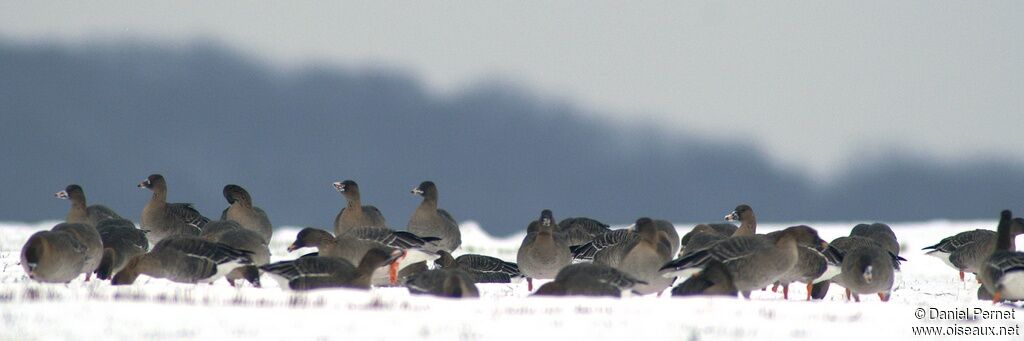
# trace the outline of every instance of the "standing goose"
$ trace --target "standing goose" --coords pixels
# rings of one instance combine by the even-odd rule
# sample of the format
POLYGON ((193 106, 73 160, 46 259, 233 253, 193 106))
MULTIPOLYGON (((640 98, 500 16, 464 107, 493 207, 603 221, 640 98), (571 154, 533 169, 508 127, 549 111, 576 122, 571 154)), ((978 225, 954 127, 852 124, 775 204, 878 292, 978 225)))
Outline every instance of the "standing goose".
POLYGON ((972 272, 977 273, 987 257, 995 250, 997 235, 996 231, 977 229, 960 233, 943 239, 934 245, 923 248, 923 250, 930 250, 925 254, 938 258, 951 267, 958 270, 961 282, 965 277, 965 272, 972 272))
POLYGON ((233 184, 228 184, 223 189, 223 194, 230 206, 223 211, 221 220, 229 220, 237 222, 242 227, 257 232, 264 240, 269 242, 271 240, 273 231, 272 225, 267 215, 261 208, 254 206, 250 195, 243 187, 233 184))
POLYGON ((1024 253, 1015 251, 1015 236, 1023 232, 1024 225, 1011 218, 1012 214, 1009 210, 1003 210, 997 230, 998 235, 996 245, 996 250, 986 259, 979 275, 984 288, 990 293, 993 302, 999 302, 1003 300, 1024 300, 1024 253))
POLYGON ((340 182, 334 182, 333 185, 345 198, 348 204, 338 214, 334 222, 335 235, 341 235, 347 233, 350 229, 365 227, 386 227, 386 221, 379 209, 373 206, 361 204, 360 193, 358 184, 351 180, 347 180, 340 182))
POLYGON ((149 248, 149 243, 145 232, 135 227, 133 222, 123 219, 108 219, 100 222, 97 227, 104 249, 101 261, 95 272, 100 279, 107 280, 115 273, 121 270, 130 258, 146 253, 149 248))
POLYGON ((150 200, 145 206, 142 212, 140 225, 141 229, 148 231, 147 236, 151 243, 156 243, 168 237, 181 235, 190 236, 198 236, 201 230, 210 220, 203 216, 188 203, 167 203, 167 185, 163 176, 159 174, 153 174, 137 186, 152 190, 153 194, 150 200))
POLYGON ((654 293, 659 293, 670 285, 674 279, 661 276, 659 272, 660 267, 671 259, 672 251, 668 236, 658 227, 656 222, 649 218, 640 218, 635 222, 636 233, 626 240, 601 250, 594 256, 594 263, 606 265, 616 269, 645 282, 632 290, 643 295, 654 293))
POLYGON ((257 267, 270 263, 270 251, 266 241, 258 232, 245 228, 236 221, 222 220, 208 223, 200 237, 209 241, 222 243, 231 247, 251 253, 252 265, 238 267, 226 275, 229 284, 234 286, 237 279, 244 279, 256 286, 260 286, 257 267))
POLYGON ((882 301, 888 301, 890 297, 894 279, 894 271, 896 267, 889 251, 876 244, 859 246, 848 252, 844 255, 842 265, 842 272, 831 280, 847 289, 847 299, 852 296, 856 301, 860 302, 859 294, 877 294, 882 301))
MULTIPOLYGON (((840 264, 833 259, 830 264, 830 258, 824 254, 831 248, 832 252, 837 252, 835 248, 825 244, 816 244, 798 243, 797 248, 797 262, 779 278, 776 284, 782 286, 784 299, 788 299, 789 285, 794 282, 798 282, 805 283, 807 287, 807 300, 811 300, 811 294, 814 283, 820 282, 828 279, 838 273, 840 264), (834 271, 829 272, 830 268, 834 271)), ((800 227, 809 229, 811 228, 801 224, 800 227)), ((769 235, 781 232, 776 231, 768 234, 769 235)), ((773 286, 774 292, 777 286, 773 286)))
POLYGON ((434 261, 440 267, 446 269, 458 269, 466 272, 474 283, 510 283, 512 278, 523 277, 516 263, 507 262, 497 258, 482 255, 472 254, 465 254, 455 258, 449 253, 441 249, 437 254, 441 257, 434 261))
POLYGON ((570 246, 582 245, 591 241, 597 236, 611 231, 608 225, 593 219, 584 217, 564 218, 558 225, 558 231, 566 236, 567 241, 570 246))
POLYGON ((443 297, 456 298, 460 298, 479 297, 479 291, 470 275, 461 269, 444 268, 425 271, 411 275, 404 284, 412 294, 425 294, 443 297))
POLYGON ((557 226, 550 210, 546 209, 542 211, 540 219, 531 223, 527 228, 528 232, 524 238, 517 253, 517 263, 521 271, 527 278, 528 290, 533 291, 532 279, 552 279, 557 275, 558 271, 572 262, 572 256, 567 243, 563 235, 557 233, 557 226))
POLYGON ((143 274, 156 278, 162 278, 181 283, 212 283, 238 267, 252 264, 251 252, 237 249, 224 244, 209 241, 193 236, 175 236, 163 239, 154 246, 150 252, 135 257, 128 261, 122 270, 116 273, 111 281, 113 285, 133 284, 139 275, 143 274))
POLYGON ((374 278, 376 283, 383 283, 377 279, 394 284, 398 282, 397 274, 399 270, 416 263, 434 259, 438 257, 434 252, 427 249, 427 241, 407 232, 395 231, 383 228, 364 228, 354 229, 346 234, 335 237, 326 231, 314 228, 308 227, 299 231, 294 242, 288 248, 289 252, 305 247, 312 247, 317 248, 320 256, 341 258, 353 264, 357 264, 365 253, 372 249, 382 249, 389 252, 393 250, 400 250, 404 252, 403 258, 408 261, 402 262, 397 261, 389 263, 389 269, 378 269, 374 278))
POLYGON ((101 220, 108 219, 121 219, 121 217, 111 209, 102 205, 87 205, 85 194, 83 189, 77 183, 66 186, 65 190, 55 193, 55 197, 62 199, 67 199, 71 201, 71 207, 66 217, 65 221, 69 223, 81 223, 90 225, 96 227, 101 220))
POLYGON ((99 235, 92 226, 84 224, 78 224, 60 223, 50 230, 37 232, 28 239, 21 252, 21 263, 27 275, 33 280, 46 283, 66 283, 76 278, 83 273, 87 274, 86 281, 98 265, 102 256, 102 246, 99 235))
POLYGON ((422 196, 423 200, 414 212, 407 225, 407 231, 422 237, 435 237, 440 238, 439 246, 443 250, 453 253, 461 244, 461 234, 458 223, 447 211, 438 208, 438 191, 436 185, 430 181, 425 181, 412 189, 411 193, 422 196))
POLYGON ((731 236, 739 236, 756 235, 757 220, 753 210, 748 204, 742 204, 737 206, 734 210, 724 217, 728 221, 739 221, 741 225, 739 227, 731 236))
POLYGON ((716 244, 709 248, 695 252, 667 263, 661 269, 665 277, 678 276, 687 278, 701 270, 712 260, 720 262, 725 265, 736 289, 749 299, 751 290, 763 288, 777 280, 797 263, 797 244, 825 244, 813 229, 798 227, 790 227, 777 234, 769 235, 748 235, 731 237, 716 244))
POLYGON ((360 259, 357 266, 341 258, 320 256, 306 256, 293 260, 284 261, 261 266, 260 268, 280 283, 280 287, 298 291, 315 289, 344 287, 362 289, 370 289, 373 274, 376 270, 393 262, 402 255, 399 250, 369 249, 360 259))

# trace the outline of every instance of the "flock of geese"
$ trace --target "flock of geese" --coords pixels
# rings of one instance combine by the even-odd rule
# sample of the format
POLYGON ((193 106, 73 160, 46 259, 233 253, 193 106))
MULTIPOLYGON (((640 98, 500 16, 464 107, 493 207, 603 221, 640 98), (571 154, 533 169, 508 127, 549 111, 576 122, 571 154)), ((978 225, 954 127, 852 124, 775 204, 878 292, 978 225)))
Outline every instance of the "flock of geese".
MULTIPOLYGON (((33 281, 65 284, 84 274, 119 285, 132 284, 140 274, 185 283, 212 283, 224 277, 232 285, 242 279, 258 287, 263 273, 277 281, 283 289, 302 290, 337 287, 358 288, 403 285, 412 293, 454 297, 479 297, 477 283, 508 283, 525 279, 534 295, 621 296, 624 292, 658 295, 678 281, 671 291, 673 296, 702 295, 750 296, 751 291, 782 288, 783 297, 788 300, 790 283, 807 285, 807 300, 823 298, 832 282, 845 288, 847 300, 875 294, 884 302, 891 298, 895 274, 901 268, 900 245, 888 224, 857 224, 848 235, 826 243, 811 226, 801 225, 759 235, 753 208, 741 204, 724 218, 738 223, 701 223, 680 238, 671 222, 641 217, 629 228, 614 230, 593 218, 568 218, 556 223, 551 210, 543 210, 537 220, 530 222, 514 263, 479 254, 451 255, 462 245, 459 227, 452 215, 438 207, 438 191, 435 183, 426 180, 411 191, 423 199, 410 218, 405 231, 391 230, 379 209, 361 203, 358 184, 350 180, 332 184, 348 202, 334 220, 334 233, 315 228, 301 229, 287 251, 313 247, 317 251, 294 259, 270 263, 269 242, 274 231, 267 215, 240 185, 227 185, 222 190, 228 205, 217 221, 210 221, 189 204, 167 202, 167 183, 162 175, 154 174, 138 185, 153 192, 142 212, 139 227, 103 205, 87 205, 83 188, 72 184, 55 196, 72 201, 65 222, 32 235, 21 250, 21 266, 33 281), (533 279, 549 280, 534 291, 533 279)), ((996 231, 978 229, 951 236, 924 250, 960 272, 961 281, 965 272, 974 273, 981 284, 977 296, 995 301, 1024 299, 1024 253, 1015 252, 1014 237, 1024 232, 1024 220, 1002 210, 996 231)))

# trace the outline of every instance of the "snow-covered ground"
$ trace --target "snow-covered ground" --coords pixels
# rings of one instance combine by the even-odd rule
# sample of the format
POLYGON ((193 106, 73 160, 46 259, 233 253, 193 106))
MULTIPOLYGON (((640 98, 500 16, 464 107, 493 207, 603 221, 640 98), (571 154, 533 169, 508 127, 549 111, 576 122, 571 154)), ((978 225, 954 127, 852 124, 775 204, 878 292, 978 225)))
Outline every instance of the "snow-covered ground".
MULTIPOLYGON (((805 302, 803 285, 792 285, 790 301, 771 291, 755 292, 752 299, 714 298, 631 297, 620 299, 530 297, 525 283, 480 285, 482 298, 473 300, 455 300, 409 295, 404 288, 376 288, 368 292, 342 289, 297 293, 282 291, 273 280, 264 279, 264 288, 231 287, 223 281, 213 285, 184 285, 142 276, 133 286, 113 287, 102 281, 83 282, 84 276, 67 285, 30 282, 18 262, 21 246, 31 233, 54 226, 55 222, 34 224, 0 223, 0 340, 71 339, 249 339, 306 340, 314 339, 383 340, 548 340, 561 337, 566 340, 605 339, 636 340, 777 340, 782 339, 833 340, 914 339, 913 327, 1015 327, 1017 334, 1024 323, 1024 311, 1018 307, 975 300, 978 285, 971 275, 962 283, 955 272, 937 259, 923 255, 920 249, 956 232, 976 228, 994 229, 995 222, 937 222, 894 224, 906 261, 891 302, 883 303, 875 296, 864 296, 861 303, 846 302, 842 288, 834 285, 824 301, 805 302), (931 310, 978 309, 1014 312, 1013 320, 961 319, 935 320, 926 317, 931 310), (920 308, 925 310, 925 319, 915 318, 920 308)), ((463 252, 481 253, 513 261, 522 235, 494 239, 471 222, 463 225, 463 252)), ((276 231, 271 245, 275 261, 297 257, 284 251, 298 230, 285 228, 276 231)), ((826 241, 847 234, 853 224, 812 224, 826 241)), ((1020 334, 1008 336, 985 336, 985 340, 1024 339, 1020 334)), ((789 225, 759 225, 759 232, 769 232, 789 225)), ((943 328, 943 332, 970 332, 974 329, 943 328)), ((959 339, 965 336, 921 337, 959 339)), ((680 224, 683 231, 693 224, 680 224)))

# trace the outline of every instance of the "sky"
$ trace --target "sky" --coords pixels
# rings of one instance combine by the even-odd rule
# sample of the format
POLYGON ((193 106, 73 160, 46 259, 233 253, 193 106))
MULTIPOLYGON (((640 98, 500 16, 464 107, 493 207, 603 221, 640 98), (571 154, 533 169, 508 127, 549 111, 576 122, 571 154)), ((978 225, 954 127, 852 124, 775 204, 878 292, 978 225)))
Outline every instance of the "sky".
POLYGON ((590 109, 579 112, 623 125, 651 125, 680 136, 698 136, 746 143, 768 154, 777 165, 821 179, 839 178, 847 167, 897 151, 953 163, 994 156, 1010 160, 1024 158, 1024 134, 1009 133, 1008 128, 1024 126, 1024 92, 1023 3, 1008 1, 978 2, 951 1, 769 2, 630 2, 629 7, 614 1, 401 2, 381 1, 358 3, 210 1, 103 1, 83 3, 1 1, 0 6, 0 39, 78 44, 130 40, 176 46, 210 39, 284 68, 312 64, 387 67, 412 72, 438 93, 462 92, 494 80, 519 84, 551 99, 567 99, 590 109))

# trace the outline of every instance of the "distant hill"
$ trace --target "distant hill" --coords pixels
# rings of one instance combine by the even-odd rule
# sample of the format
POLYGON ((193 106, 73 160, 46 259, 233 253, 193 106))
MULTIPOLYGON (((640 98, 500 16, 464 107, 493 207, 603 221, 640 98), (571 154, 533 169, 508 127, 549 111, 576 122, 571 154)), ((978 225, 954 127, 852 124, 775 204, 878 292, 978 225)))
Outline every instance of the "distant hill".
POLYGON ((669 135, 656 128, 621 127, 588 118, 577 105, 537 97, 521 88, 488 82, 451 96, 433 97, 417 79, 397 71, 309 67, 299 71, 280 71, 216 46, 200 44, 181 50, 127 43, 84 47, 0 42, 0 135, 5 143, 0 153, 0 220, 38 220, 64 217, 68 204, 52 197, 68 183, 82 184, 91 202, 105 204, 136 220, 150 193, 134 186, 149 174, 157 171, 168 177, 170 201, 194 202, 205 215, 216 218, 226 205, 220 191, 223 185, 236 182, 250 190, 256 204, 266 209, 275 224, 328 227, 344 202, 330 182, 351 179, 360 183, 365 203, 379 206, 393 227, 403 228, 419 200, 408 191, 422 180, 431 179, 440 186, 441 204, 461 220, 476 220, 493 233, 503 234, 521 230, 545 208, 553 209, 558 219, 581 214, 612 223, 628 223, 642 215, 681 221, 717 221, 739 202, 751 203, 762 221, 828 220, 914 220, 936 218, 994 218, 999 209, 1024 207, 1024 172, 1008 163, 981 161, 956 166, 899 155, 855 167, 835 184, 816 186, 797 174, 775 168, 752 146, 669 135))

